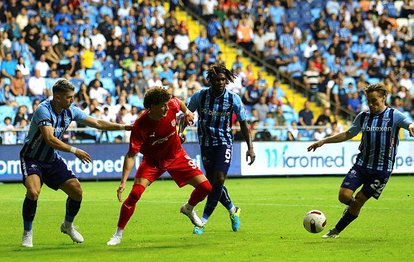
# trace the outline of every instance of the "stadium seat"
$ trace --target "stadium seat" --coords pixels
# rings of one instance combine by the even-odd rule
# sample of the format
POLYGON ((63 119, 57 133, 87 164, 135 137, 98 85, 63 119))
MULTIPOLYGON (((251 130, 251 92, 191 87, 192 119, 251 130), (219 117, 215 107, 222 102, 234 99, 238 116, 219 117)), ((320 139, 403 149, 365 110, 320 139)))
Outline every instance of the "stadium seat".
POLYGON ((83 80, 81 79, 76 78, 72 78, 71 80, 70 78, 70 82, 75 86, 75 94, 79 91, 80 87, 81 83, 82 85, 83 80))
POLYGON ((135 106, 139 109, 140 109, 144 108, 143 103, 143 99, 139 98, 139 96, 137 95, 132 95, 128 97, 128 101, 131 106, 135 106))
POLYGON ((6 117, 10 117, 12 120, 13 121, 16 113, 14 108, 9 106, 3 105, 4 106, 0 106, 0 122, 3 126, 4 122, 4 120, 6 117))
POLYGON ((32 103, 29 97, 27 96, 16 96, 15 98, 17 103, 18 103, 19 107, 21 105, 27 105, 25 106, 29 109, 30 107, 31 109, 32 103))
POLYGON ((95 78, 95 74, 99 71, 96 69, 93 68, 85 70, 87 72, 85 72, 87 77, 90 78, 95 78))
POLYGON ((380 82, 380 79, 378 78, 367 78, 366 81, 370 84, 374 84, 380 82))
POLYGON ((116 87, 114 81, 111 79, 113 78, 103 77, 101 79, 102 84, 105 89, 109 91, 109 92, 112 96, 115 95, 116 91, 116 87))
POLYGON ((122 77, 123 69, 121 68, 117 68, 114 70, 114 74, 115 78, 120 78, 122 77))
POLYGON ((356 86, 356 82, 354 78, 352 77, 345 77, 343 82, 343 86, 347 87, 349 83, 352 83, 354 87, 356 86))
POLYGON ((310 8, 310 13, 312 17, 312 20, 315 20, 320 17, 321 9, 319 8, 312 8, 311 10, 310 8))

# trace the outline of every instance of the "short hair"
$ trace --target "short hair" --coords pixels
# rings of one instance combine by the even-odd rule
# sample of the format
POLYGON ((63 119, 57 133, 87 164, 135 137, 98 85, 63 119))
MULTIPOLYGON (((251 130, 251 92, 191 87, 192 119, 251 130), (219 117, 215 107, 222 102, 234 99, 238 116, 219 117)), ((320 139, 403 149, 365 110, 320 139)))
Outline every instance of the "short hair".
POLYGON ((72 91, 76 90, 75 89, 74 85, 71 83, 66 79, 60 79, 56 81, 52 88, 53 92, 53 94, 63 94, 72 91))
POLYGON ((208 70, 206 79, 210 82, 211 82, 212 78, 213 78, 217 77, 220 73, 224 74, 227 80, 227 82, 234 82, 234 78, 236 75, 231 72, 222 64, 218 65, 212 65, 208 70))
POLYGON ((148 90, 145 94, 143 103, 145 108, 148 109, 153 105, 158 105, 162 103, 164 103, 170 100, 171 96, 167 89, 166 89, 162 87, 153 87, 148 90))
POLYGON ((387 96, 388 92, 387 87, 383 84, 385 83, 380 82, 380 83, 371 84, 369 85, 365 88, 365 92, 366 94, 371 93, 376 91, 377 92, 381 95, 383 96, 387 96))

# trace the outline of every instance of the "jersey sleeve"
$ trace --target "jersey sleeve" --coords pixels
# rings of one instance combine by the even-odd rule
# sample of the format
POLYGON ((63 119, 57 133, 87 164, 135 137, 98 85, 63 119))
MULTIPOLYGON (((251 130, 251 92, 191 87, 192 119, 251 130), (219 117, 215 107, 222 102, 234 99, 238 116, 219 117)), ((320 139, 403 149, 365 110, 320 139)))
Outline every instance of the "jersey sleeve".
POLYGON ((410 119, 405 115, 398 110, 395 109, 393 115, 394 113, 393 119, 394 117, 394 121, 397 126, 408 130, 409 125, 412 123, 410 119))
POLYGON ((139 153, 139 152, 144 141, 142 133, 138 127, 138 125, 136 124, 134 124, 130 137, 129 150, 129 152, 132 152, 136 154, 139 153))
POLYGON ((72 116, 72 120, 79 122, 81 122, 87 118, 88 116, 88 115, 77 107, 75 106, 71 106, 70 108, 72 116))
POLYGON ((199 104, 200 96, 200 90, 196 92, 191 96, 188 106, 187 104, 187 108, 192 112, 195 112, 197 109, 199 104))
POLYGON ((52 124, 52 117, 49 110, 44 106, 39 106, 35 111, 32 118, 32 122, 36 123, 39 126, 51 126, 52 124))
POLYGON ((171 111, 172 109, 174 113, 178 113, 181 110, 180 101, 178 98, 172 98, 168 103, 168 105, 171 111))
POLYGON ((243 105, 242 102, 241 98, 237 95, 233 94, 233 112, 235 112, 238 122, 245 121, 248 119, 246 110, 243 105))
POLYGON ((363 120, 362 117, 365 116, 366 112, 360 112, 355 118, 350 128, 349 127, 349 131, 353 136, 357 135, 361 130, 362 123, 360 122, 363 120))

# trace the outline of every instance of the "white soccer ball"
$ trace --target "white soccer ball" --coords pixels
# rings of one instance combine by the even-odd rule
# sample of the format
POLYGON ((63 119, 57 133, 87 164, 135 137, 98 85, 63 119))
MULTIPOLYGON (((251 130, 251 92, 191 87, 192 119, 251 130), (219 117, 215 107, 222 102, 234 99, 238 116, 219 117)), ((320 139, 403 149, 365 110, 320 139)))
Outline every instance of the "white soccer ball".
POLYGON ((326 216, 321 211, 317 210, 311 210, 305 214, 303 221, 304 228, 309 232, 312 233, 318 233, 320 232, 325 228, 326 224, 326 216))

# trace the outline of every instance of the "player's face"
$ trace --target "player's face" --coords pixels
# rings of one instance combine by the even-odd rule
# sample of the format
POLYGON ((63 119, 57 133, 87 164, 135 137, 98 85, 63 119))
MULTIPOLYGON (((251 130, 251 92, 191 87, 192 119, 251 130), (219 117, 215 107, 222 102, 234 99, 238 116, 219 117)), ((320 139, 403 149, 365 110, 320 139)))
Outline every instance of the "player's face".
POLYGON ((158 104, 159 105, 152 105, 150 109, 150 113, 152 118, 155 119, 160 119, 166 116, 169 108, 168 105, 168 100, 167 102, 158 104))
POLYGON ((219 73, 219 74, 213 77, 212 76, 211 83, 212 87, 214 91, 219 92, 223 92, 224 89, 227 83, 227 80, 224 74, 223 73, 219 73))
POLYGON ((375 91, 367 94, 367 101, 369 109, 371 113, 376 114, 382 112, 385 108, 385 96, 383 96, 379 93, 375 91))
POLYGON ((68 91, 70 92, 63 93, 59 95, 59 102, 60 106, 64 109, 68 109, 70 107, 74 100, 74 91, 68 91))

